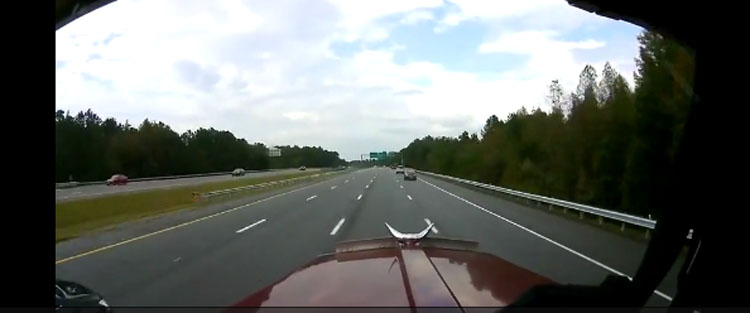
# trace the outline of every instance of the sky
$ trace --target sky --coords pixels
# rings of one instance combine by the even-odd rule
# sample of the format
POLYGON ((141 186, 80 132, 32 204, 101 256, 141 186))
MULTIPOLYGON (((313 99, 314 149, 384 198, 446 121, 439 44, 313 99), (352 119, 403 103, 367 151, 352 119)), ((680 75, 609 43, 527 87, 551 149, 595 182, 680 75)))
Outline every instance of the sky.
POLYGON ((636 37, 643 30, 638 26, 602 17, 568 5, 565 1, 541 0, 406 0, 251 1, 237 0, 118 0, 74 21, 56 31, 56 108, 73 114, 90 108, 102 118, 112 117, 137 127, 146 118, 166 123, 179 133, 200 127, 227 130, 249 142, 261 142, 267 145, 310 145, 338 151, 343 159, 352 160, 372 151, 398 151, 417 138, 427 136, 457 136, 463 131, 478 132, 492 113, 502 118, 522 107, 549 110, 548 84, 557 78, 567 93, 576 89, 579 72, 589 63, 600 72, 607 61, 632 84, 638 47, 636 37))

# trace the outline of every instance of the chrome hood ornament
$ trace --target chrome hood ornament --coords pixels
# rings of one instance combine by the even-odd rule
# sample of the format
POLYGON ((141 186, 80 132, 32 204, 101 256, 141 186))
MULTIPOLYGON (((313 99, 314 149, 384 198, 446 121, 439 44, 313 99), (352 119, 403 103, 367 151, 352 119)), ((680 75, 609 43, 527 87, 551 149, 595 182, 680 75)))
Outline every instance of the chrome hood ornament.
POLYGON ((425 229, 418 233, 402 233, 392 227, 386 222, 385 225, 388 229, 392 237, 396 239, 400 242, 407 242, 416 243, 427 236, 427 234, 431 231, 435 224, 431 222, 425 229))

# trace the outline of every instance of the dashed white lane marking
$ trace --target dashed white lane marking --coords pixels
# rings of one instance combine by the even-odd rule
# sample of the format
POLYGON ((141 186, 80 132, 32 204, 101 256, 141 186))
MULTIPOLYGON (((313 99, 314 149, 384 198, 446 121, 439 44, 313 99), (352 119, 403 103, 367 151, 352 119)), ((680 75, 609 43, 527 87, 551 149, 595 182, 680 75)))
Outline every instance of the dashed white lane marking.
POLYGON ((181 259, 181 257, 177 257, 177 258, 172 261, 174 262, 179 262, 181 259))
POLYGON ((409 195, 407 195, 407 197, 409 200, 413 200, 411 196, 409 195))
POLYGON ((250 225, 240 229, 235 232, 237 233, 241 233, 249 229, 262 223, 266 221, 266 219, 262 219, 262 220, 256 222, 250 225))
POLYGON ((333 186, 329 189, 333 190, 337 188, 337 186, 335 185, 333 186))
POLYGON ((399 183, 399 180, 397 178, 396 182, 399 183))
POLYGON ((335 235, 339 229, 343 224, 345 222, 345 218, 342 218, 335 226, 330 233, 330 235, 335 235))
POLYGON ((365 186, 366 189, 370 188, 369 187, 369 184, 365 186))
MULTIPOLYGON (((500 215, 486 209, 465 199, 420 178, 419 180, 445 193, 470 205, 482 211, 498 218, 506 222, 540 238, 571 253, 600 267, 608 271, 618 275, 624 276, 632 280, 633 278, 621 272, 598 261, 570 248, 534 231, 500 215)), ((653 291, 658 295, 671 302, 673 298, 657 290, 653 291)))
POLYGON ((373 183, 374 180, 372 179, 371 178, 370 183, 373 183))
POLYGON ((350 180, 345 180, 344 184, 345 183, 348 183, 349 181, 350 180))
POLYGON ((403 185, 400 185, 400 188, 403 189, 403 185))
POLYGON ((325 182, 319 182, 314 184, 278 194, 236 207, 223 211, 206 216, 190 221, 149 233, 112 244, 91 250, 72 256, 61 259, 55 261, 55 265, 57 265, 100 252, 130 243, 154 236, 159 234, 190 225, 206 220, 232 212, 237 210, 280 197, 324 183, 325 182))
MULTIPOLYGON (((433 226, 432 231, 433 233, 438 234, 439 232, 436 226, 433 226)), ((424 219, 424 220, 428 226, 429 225, 433 223, 427 218, 424 219)))
POLYGON ((318 196, 316 195, 314 195, 306 199, 306 201, 309 201, 314 199, 318 196))
POLYGON ((357 198, 357 200, 360 200, 362 198, 362 194, 360 194, 357 198))

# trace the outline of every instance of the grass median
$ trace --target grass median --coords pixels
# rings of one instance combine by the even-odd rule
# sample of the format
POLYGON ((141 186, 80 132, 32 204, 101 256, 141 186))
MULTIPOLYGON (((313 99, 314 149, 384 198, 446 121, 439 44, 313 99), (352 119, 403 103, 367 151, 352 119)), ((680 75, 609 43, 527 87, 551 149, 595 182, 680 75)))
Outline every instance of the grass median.
MULTIPOLYGON (((124 222, 184 209, 196 207, 201 203, 195 201, 192 196, 192 192, 206 192, 306 176, 310 176, 324 172, 305 172, 299 173, 215 182, 183 187, 135 192, 102 197, 57 203, 55 208, 56 218, 56 242, 74 238, 84 233, 108 227, 124 222)), ((244 195, 266 191, 270 189, 289 185, 289 184, 271 186, 241 193, 244 195)), ((311 179, 320 179, 326 176, 322 175, 311 179)), ((234 195, 226 199, 236 198, 234 195)), ((217 199, 211 201, 216 204, 217 199)))

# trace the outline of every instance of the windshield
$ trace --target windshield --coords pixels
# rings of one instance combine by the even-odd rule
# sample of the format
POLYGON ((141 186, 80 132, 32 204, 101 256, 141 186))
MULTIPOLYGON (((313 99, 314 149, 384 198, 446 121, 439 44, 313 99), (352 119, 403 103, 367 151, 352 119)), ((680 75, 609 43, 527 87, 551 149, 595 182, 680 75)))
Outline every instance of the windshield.
MULTIPOLYGON (((163 1, 126 0, 109 3, 56 30, 55 178, 56 182, 56 276, 78 282, 104 295, 112 306, 229 306, 280 280, 322 254, 334 253, 337 242, 392 236, 385 223, 404 233, 416 233, 433 223, 429 236, 476 241, 478 250, 561 284, 598 284, 609 274, 634 276, 661 212, 653 199, 666 185, 693 98, 693 51, 661 35, 632 24, 586 12, 561 1, 239 1, 163 1)), ((675 270, 662 281, 648 303, 657 306, 669 305, 677 289, 675 270)), ((464 286, 480 289, 493 279, 467 263, 464 286)), ((490 294, 476 305, 501 306, 505 298, 490 294)))

